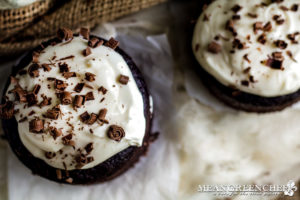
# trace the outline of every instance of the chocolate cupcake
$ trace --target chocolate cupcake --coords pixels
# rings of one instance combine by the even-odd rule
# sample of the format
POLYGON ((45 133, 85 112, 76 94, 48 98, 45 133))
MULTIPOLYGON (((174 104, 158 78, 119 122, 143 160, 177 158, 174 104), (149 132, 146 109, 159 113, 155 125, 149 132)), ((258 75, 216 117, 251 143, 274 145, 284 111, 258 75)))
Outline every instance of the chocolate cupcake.
POLYGON ((225 103, 234 108, 252 112, 268 112, 281 110, 291 105, 300 99, 300 72, 299 63, 300 59, 298 39, 300 36, 299 31, 298 12, 299 1, 295 0, 266 1, 256 0, 251 1, 245 0, 217 0, 205 6, 201 15, 198 20, 194 30, 192 45, 194 54, 200 66, 197 67, 202 80, 207 87, 214 95, 225 103))
POLYGON ((80 34, 75 36, 69 29, 59 29, 58 37, 42 44, 27 55, 22 60, 13 70, 11 78, 4 91, 4 99, 0 108, 0 113, 6 137, 12 149, 16 155, 33 173, 57 182, 72 184, 89 184, 111 180, 124 172, 135 164, 146 151, 150 141, 154 136, 150 134, 152 113, 150 106, 149 94, 143 77, 130 57, 118 47, 119 43, 112 38, 108 41, 95 36, 90 36, 88 29, 81 29, 80 34))

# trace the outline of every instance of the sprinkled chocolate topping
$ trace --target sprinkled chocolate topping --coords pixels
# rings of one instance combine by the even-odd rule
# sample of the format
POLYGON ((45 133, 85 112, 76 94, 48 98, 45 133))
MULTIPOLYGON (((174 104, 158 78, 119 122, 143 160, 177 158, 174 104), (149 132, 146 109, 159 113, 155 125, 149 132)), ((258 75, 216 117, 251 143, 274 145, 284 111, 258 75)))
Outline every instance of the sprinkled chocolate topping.
POLYGON ((85 74, 85 78, 86 80, 91 82, 95 81, 95 77, 96 75, 89 72, 86 72, 85 74))
POLYGON ((44 117, 47 118, 55 120, 57 120, 59 116, 61 113, 60 107, 58 106, 53 107, 52 109, 48 109, 44 117))
POLYGON ((5 103, 0 105, 0 118, 3 119, 9 119, 13 117, 14 115, 14 103, 12 101, 8 101, 5 103))
POLYGON ((70 29, 66 28, 62 28, 58 30, 57 33, 57 37, 61 40, 68 40, 73 38, 73 33, 70 29))
POLYGON ((103 93, 104 96, 107 92, 107 89, 102 86, 98 88, 98 91, 103 93))
POLYGON ((66 79, 73 77, 76 77, 76 73, 74 72, 64 72, 63 75, 66 79))
POLYGON ((62 91, 64 91, 67 86, 67 85, 64 81, 57 79, 55 79, 54 86, 55 89, 62 91))
POLYGON ((37 52, 35 50, 32 54, 32 62, 34 63, 38 63, 39 62, 39 58, 40 54, 37 52))
POLYGON ((82 54, 85 56, 87 56, 91 54, 92 52, 90 48, 88 46, 87 48, 83 50, 82 54))
POLYGON ((217 43, 216 42, 212 42, 208 45, 207 50, 207 51, 214 54, 218 54, 221 50, 221 46, 217 43))
POLYGON ((54 138, 55 141, 56 139, 56 138, 62 135, 62 131, 54 127, 50 127, 49 130, 50 135, 54 138))
POLYGON ((102 40, 98 40, 100 39, 94 37, 92 38, 88 41, 88 46, 92 48, 95 48, 100 46, 105 42, 102 40))
POLYGON ((78 108, 82 106, 83 104, 84 106, 85 98, 85 97, 81 95, 76 95, 74 99, 73 106, 76 108, 78 108))
POLYGON ((236 4, 231 10, 235 13, 238 13, 242 8, 240 5, 236 4))
POLYGON ((44 71, 49 71, 47 72, 51 71, 51 67, 49 66, 50 65, 45 63, 41 65, 44 71))
POLYGON ((44 121, 38 118, 34 119, 29 122, 29 131, 33 133, 42 133, 44 130, 44 121))
POLYGON ((121 139, 125 136, 125 132, 122 127, 115 125, 111 125, 108 130, 107 134, 108 138, 109 138, 118 142, 122 140, 121 139))
POLYGON ((18 84, 16 85, 15 85, 14 89, 8 92, 10 93, 14 93, 15 97, 15 100, 21 102, 27 102, 27 98, 26 97, 27 91, 23 90, 23 88, 18 84))
POLYGON ((27 94, 26 95, 26 99, 28 104, 28 108, 29 107, 36 105, 38 103, 37 96, 35 93, 31 92, 27 94))
POLYGON ((58 66, 59 64, 59 68, 61 73, 67 72, 71 71, 70 70, 69 66, 65 63, 59 63, 58 66))
POLYGON ((110 40, 106 42, 105 45, 105 46, 109 47, 113 49, 115 49, 119 46, 119 42, 112 37, 109 39, 110 40))
POLYGON ((83 83, 79 83, 75 86, 74 91, 80 93, 82 90, 85 84, 83 83))
POLYGON ((89 143, 85 146, 84 150, 85 149, 88 155, 89 154, 92 152, 93 148, 93 143, 89 143))
POLYGON ((93 93, 94 92, 88 92, 85 96, 85 100, 87 101, 94 100, 95 99, 93 93))
POLYGON ((63 137, 62 136, 62 141, 64 145, 69 145, 74 147, 75 146, 75 142, 72 140, 73 135, 71 134, 69 134, 67 135, 63 137))
POLYGON ((64 105, 68 105, 72 103, 72 97, 70 92, 68 92, 64 91, 63 93, 62 91, 61 99, 61 103, 64 105))
POLYGON ((51 159, 55 157, 56 155, 56 153, 54 152, 45 152, 45 156, 47 159, 51 159))
POLYGON ((91 31, 87 28, 80 28, 80 35, 85 39, 89 40, 90 32, 91 31))
POLYGON ((129 80, 129 77, 124 75, 120 75, 118 80, 119 82, 120 83, 124 85, 128 85, 127 84, 129 80))
POLYGON ((38 77, 39 75, 39 70, 40 66, 38 64, 34 63, 33 65, 32 63, 28 69, 28 72, 31 77, 38 77))
POLYGON ((277 40, 273 43, 279 48, 282 49, 286 49, 288 45, 285 41, 281 40, 277 40))
POLYGON ((107 120, 105 118, 107 113, 107 109, 105 108, 103 109, 102 109, 99 111, 98 120, 102 122, 106 122, 107 120))

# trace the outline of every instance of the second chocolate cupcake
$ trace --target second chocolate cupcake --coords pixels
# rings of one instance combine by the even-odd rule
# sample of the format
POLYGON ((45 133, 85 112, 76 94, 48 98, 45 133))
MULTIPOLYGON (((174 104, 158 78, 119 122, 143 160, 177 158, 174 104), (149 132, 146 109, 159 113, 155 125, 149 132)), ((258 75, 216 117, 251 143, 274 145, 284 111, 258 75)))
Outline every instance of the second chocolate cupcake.
POLYGON ((214 95, 230 106, 247 111, 254 112, 266 112, 282 110, 296 102, 300 99, 300 80, 299 53, 300 47, 298 42, 299 34, 299 17, 298 12, 299 1, 293 0, 286 1, 236 0, 216 0, 206 6, 195 27, 193 38, 193 48, 194 54, 201 67, 199 69, 201 77, 204 83, 214 95))

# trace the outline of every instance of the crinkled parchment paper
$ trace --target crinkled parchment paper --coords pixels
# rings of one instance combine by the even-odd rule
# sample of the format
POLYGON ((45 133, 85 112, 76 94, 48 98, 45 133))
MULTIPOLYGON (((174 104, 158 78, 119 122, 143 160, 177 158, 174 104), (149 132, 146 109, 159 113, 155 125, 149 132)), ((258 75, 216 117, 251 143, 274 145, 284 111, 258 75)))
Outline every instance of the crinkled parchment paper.
MULTIPOLYGON (((25 199, 41 200, 56 199, 106 199, 136 200, 145 199, 157 200, 192 199, 202 200, 223 199, 210 194, 197 192, 198 184, 259 184, 270 183, 285 184, 290 180, 299 181, 300 169, 300 115, 299 104, 281 112, 266 114, 245 113, 236 111, 225 106, 209 94, 192 69, 193 65, 192 57, 189 53, 190 39, 186 37, 187 27, 190 23, 190 14, 196 11, 197 1, 173 1, 112 23, 107 23, 97 27, 94 33, 105 37, 116 36, 121 43, 121 47, 131 55, 144 74, 151 93, 154 98, 155 113, 154 130, 161 133, 159 139, 151 145, 147 156, 141 159, 137 165, 121 176, 114 180, 106 183, 92 186, 68 186, 51 182, 37 176, 33 176, 27 168, 22 165, 6 146, 4 142, 0 143, 0 155, 3 162, 0 163, 0 193, 7 200, 6 191, 10 200, 25 199)), ((276 197, 248 196, 236 196, 231 199, 271 199, 276 197)), ((0 68, 0 74, 9 74, 9 63, 0 68)), ((0 79, 3 85, 4 80, 0 79)))

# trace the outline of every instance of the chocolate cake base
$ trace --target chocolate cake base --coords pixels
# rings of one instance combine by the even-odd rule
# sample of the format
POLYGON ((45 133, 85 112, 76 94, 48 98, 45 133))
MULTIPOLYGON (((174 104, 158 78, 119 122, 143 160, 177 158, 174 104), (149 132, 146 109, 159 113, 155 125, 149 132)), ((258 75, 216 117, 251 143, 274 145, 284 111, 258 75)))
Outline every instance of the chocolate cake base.
MULTIPOLYGON (((57 169, 48 165, 47 163, 40 159, 35 157, 29 152, 20 139, 18 129, 18 124, 15 118, 6 120, 2 120, 3 128, 7 139, 12 150, 16 155, 20 161, 32 171, 32 173, 56 182, 70 184, 90 184, 108 181, 120 175, 133 166, 138 161, 141 156, 145 154, 148 148, 149 144, 155 136, 151 134, 151 128, 152 114, 150 110, 149 93, 142 75, 133 61, 124 51, 117 47, 115 50, 122 56, 128 65, 131 71, 143 98, 144 106, 144 113, 146 121, 146 129, 142 147, 137 147, 131 146, 96 166, 88 169, 65 170, 57 169), (61 173, 61 177, 57 176, 57 171, 61 173)), ((27 54, 20 62, 17 66, 13 68, 12 76, 14 76, 32 61, 32 51, 42 51, 44 47, 46 47, 52 44, 61 42, 56 38, 44 43, 27 54)), ((10 82, 8 81, 4 90, 3 97, 5 94, 10 82)), ((4 104, 4 98, 2 102, 4 104)), ((98 37, 100 39, 105 40, 98 37)))
MULTIPOLYGON (((198 62, 193 55, 193 65, 194 70, 198 73, 203 83, 213 95, 230 107, 248 112, 253 112, 262 113, 278 111, 282 110, 300 100, 300 90, 294 93, 286 95, 275 97, 265 97, 252 94, 244 92, 232 87, 228 87, 222 84, 211 75, 207 72, 204 69, 198 62)), ((202 8, 209 4, 213 1, 209 0, 205 0, 200 2, 199 1, 199 6, 195 11, 193 18, 191 21, 196 22, 198 18, 204 9, 202 8)), ((188 40, 193 37, 194 28, 195 24, 190 24, 189 32, 188 36, 188 40)), ((194 53, 191 46, 188 48, 191 56, 194 53)))

